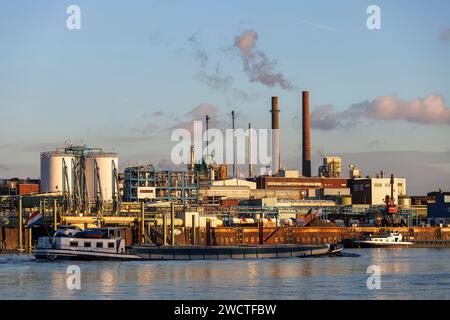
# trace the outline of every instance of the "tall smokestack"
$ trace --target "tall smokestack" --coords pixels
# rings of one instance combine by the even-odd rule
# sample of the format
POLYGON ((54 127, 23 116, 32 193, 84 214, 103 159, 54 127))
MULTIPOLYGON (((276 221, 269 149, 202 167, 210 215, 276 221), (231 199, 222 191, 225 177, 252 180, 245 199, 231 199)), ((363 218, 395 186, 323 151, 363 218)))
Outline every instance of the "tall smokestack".
POLYGON ((280 113, 278 102, 278 97, 272 97, 272 107, 271 111, 272 115, 272 175, 276 175, 279 171, 280 167, 280 156, 279 133, 279 111, 280 113))
POLYGON ((302 94, 302 149, 303 147, 302 154, 302 172, 303 176, 307 177, 311 177, 311 152, 310 129, 310 122, 309 99, 309 91, 303 91, 302 94))
POLYGON ((249 131, 248 140, 248 177, 252 177, 253 174, 252 169, 252 160, 253 156, 252 143, 252 127, 250 122, 248 125, 248 133, 249 131))

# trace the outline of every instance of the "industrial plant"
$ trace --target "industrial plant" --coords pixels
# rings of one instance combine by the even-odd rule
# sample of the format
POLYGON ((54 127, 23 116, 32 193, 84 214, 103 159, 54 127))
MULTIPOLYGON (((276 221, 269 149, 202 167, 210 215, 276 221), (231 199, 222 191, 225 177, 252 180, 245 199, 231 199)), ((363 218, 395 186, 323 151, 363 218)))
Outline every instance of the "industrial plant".
MULTIPOLYGON (((42 152, 40 156, 40 180, 27 180, 13 179, 3 181, 1 201, 2 246, 0 250, 25 250, 32 247, 38 236, 57 229, 59 225, 73 225, 82 229, 110 226, 126 228, 128 243, 144 243, 165 244, 170 240, 172 244, 236 245, 258 243, 338 243, 351 241, 368 230, 380 228, 397 228, 419 240, 450 240, 450 233, 445 228, 450 221, 443 206, 438 206, 437 202, 449 203, 447 192, 431 193, 427 196, 408 196, 405 177, 397 177, 393 171, 387 175, 382 171, 371 176, 363 176, 355 164, 348 167, 348 177, 344 177, 341 158, 331 155, 324 157, 314 177, 311 158, 310 95, 306 90, 301 94, 302 160, 299 168, 282 168, 279 115, 280 110, 278 97, 271 97, 271 165, 268 174, 257 175, 249 160, 247 177, 238 176, 236 158, 230 164, 213 162, 207 155, 199 162, 195 160, 196 149, 194 145, 190 146, 189 162, 184 169, 159 171, 150 163, 142 165, 119 168, 119 154, 88 146, 67 144, 53 151, 42 152), (35 212, 43 213, 43 224, 25 232, 24 220, 35 212), (426 226, 440 227, 439 235, 426 226)), ((247 139, 248 159, 252 159, 252 137, 250 129, 247 139)), ((207 131, 210 118, 206 113, 204 117, 207 131)), ((232 128, 235 129, 235 115, 232 111, 232 128)))

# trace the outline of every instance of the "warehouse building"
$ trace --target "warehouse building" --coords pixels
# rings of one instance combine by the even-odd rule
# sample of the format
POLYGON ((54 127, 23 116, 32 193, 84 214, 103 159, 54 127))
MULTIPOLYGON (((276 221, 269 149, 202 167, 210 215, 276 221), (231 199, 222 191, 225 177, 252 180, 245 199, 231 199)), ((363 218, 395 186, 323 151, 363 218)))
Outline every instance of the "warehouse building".
POLYGON ((428 223, 432 225, 437 225, 441 224, 446 225, 450 224, 450 192, 444 192, 440 191, 428 193, 427 211, 428 213, 428 223))
MULTIPOLYGON (((352 200, 353 204, 370 205, 384 205, 386 195, 390 195, 391 191, 390 178, 381 178, 367 178, 351 179, 351 188, 352 200)), ((399 195, 406 195, 406 178, 394 178, 394 194, 395 203, 397 203, 398 205, 399 195)))
POLYGON ((256 178, 257 189, 271 190, 280 190, 298 192, 302 195, 303 198, 318 198, 322 195, 350 195, 349 183, 349 179, 343 178, 312 177, 293 177, 289 175, 289 177, 261 176, 256 178))

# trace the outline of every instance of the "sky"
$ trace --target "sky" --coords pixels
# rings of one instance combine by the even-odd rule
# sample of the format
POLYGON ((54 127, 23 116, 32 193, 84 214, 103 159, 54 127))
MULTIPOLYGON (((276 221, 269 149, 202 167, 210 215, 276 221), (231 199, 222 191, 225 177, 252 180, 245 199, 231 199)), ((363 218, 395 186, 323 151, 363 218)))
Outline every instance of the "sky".
POLYGON ((270 96, 278 96, 280 101, 281 162, 283 167, 299 169, 301 155, 300 122, 301 90, 310 90, 313 166, 314 174, 324 155, 337 155, 343 157, 343 171, 346 176, 348 164, 353 163, 367 176, 380 171, 406 177, 408 194, 419 195, 441 188, 450 191, 450 2, 444 0, 426 1, 255 1, 70 1, 20 1, 3 1, 0 6, 0 177, 39 177, 39 155, 41 151, 51 150, 70 141, 119 153, 121 167, 131 164, 150 162, 161 168, 170 167, 171 131, 195 120, 203 120, 206 112, 213 117, 213 125, 223 128, 231 126, 231 110, 237 111, 236 126, 245 128, 250 121, 255 128, 268 128, 270 124, 270 96), (66 8, 76 4, 81 10, 81 30, 68 30, 66 8), (372 3, 380 7, 381 29, 369 30, 366 23, 369 15, 366 10, 372 3))

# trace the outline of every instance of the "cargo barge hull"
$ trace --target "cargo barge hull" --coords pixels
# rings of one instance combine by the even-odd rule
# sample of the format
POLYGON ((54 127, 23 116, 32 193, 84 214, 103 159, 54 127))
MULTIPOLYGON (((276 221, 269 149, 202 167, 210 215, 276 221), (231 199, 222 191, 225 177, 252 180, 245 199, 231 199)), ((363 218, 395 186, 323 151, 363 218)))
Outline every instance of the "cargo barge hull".
POLYGON ((303 257, 318 256, 330 254, 330 247, 327 245, 288 245, 272 245, 250 246, 160 246, 144 245, 132 247, 129 253, 137 256, 144 260, 213 260, 236 259, 242 260, 245 259, 273 259, 282 258, 303 257))

